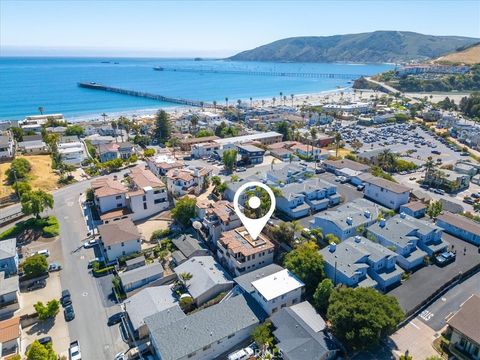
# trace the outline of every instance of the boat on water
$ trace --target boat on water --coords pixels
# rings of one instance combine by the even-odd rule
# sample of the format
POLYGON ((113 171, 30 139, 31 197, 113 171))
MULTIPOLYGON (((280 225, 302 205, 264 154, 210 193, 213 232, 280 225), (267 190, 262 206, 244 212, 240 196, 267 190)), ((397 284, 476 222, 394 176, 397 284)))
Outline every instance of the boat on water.
POLYGON ((165 69, 163 67, 157 66, 152 68, 155 70, 158 71, 162 71, 165 69))

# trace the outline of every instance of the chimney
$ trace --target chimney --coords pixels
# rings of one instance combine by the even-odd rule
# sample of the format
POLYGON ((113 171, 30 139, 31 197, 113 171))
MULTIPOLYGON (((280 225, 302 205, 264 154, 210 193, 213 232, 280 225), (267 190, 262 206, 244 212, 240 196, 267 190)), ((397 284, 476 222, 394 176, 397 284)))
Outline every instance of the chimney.
POLYGON ((352 225, 353 221, 352 217, 348 216, 350 217, 347 217, 346 221, 348 225, 352 225))
POLYGON ((332 253, 336 251, 336 244, 333 242, 329 244, 329 251, 332 253))
POLYGON ((383 228, 384 227, 385 227, 386 222, 385 218, 381 218, 379 224, 379 226, 383 228))

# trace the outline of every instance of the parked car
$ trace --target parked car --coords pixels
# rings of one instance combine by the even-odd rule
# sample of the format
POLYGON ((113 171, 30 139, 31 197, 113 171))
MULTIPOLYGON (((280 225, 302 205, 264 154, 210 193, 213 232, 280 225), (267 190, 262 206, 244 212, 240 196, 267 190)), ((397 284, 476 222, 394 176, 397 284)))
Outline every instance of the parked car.
POLYGON ((71 296, 69 290, 63 290, 62 293, 60 300, 61 303, 64 308, 72 303, 71 298, 71 296))
POLYGON ((38 289, 47 287, 46 286, 46 280, 42 279, 43 280, 38 280, 34 281, 31 285, 27 287, 27 291, 32 291, 38 289))
POLYGON ((50 263, 48 269, 49 273, 50 272, 60 271, 62 268, 61 264, 57 263, 50 263))
POLYGON ((246 347, 246 348, 236 351, 228 355, 227 359, 230 360, 246 360, 251 358, 254 354, 254 350, 249 347, 246 347))
POLYGON ((244 167, 239 167, 235 170, 238 172, 245 172, 247 169, 244 167))
POLYGON ((440 266, 444 266, 455 261, 456 256, 455 253, 454 253, 450 251, 447 251, 435 256, 435 263, 440 266))
POLYGON ((68 304, 64 309, 64 315, 65 319, 67 322, 73 320, 75 317, 75 313, 72 304, 68 304))
MULTIPOLYGON (((46 336, 36 340, 37 341, 42 345, 47 345, 47 344, 52 342, 52 338, 50 336, 46 336)), ((26 348, 26 349, 25 353, 27 354, 32 344, 29 344, 26 348)))
POLYGON ((119 312, 112 315, 108 318, 107 325, 110 326, 117 324, 121 322, 124 315, 122 312, 119 312))
POLYGON ((119 352, 121 353, 117 353, 114 358, 114 360, 126 360, 125 353, 123 352, 119 352))
POLYGON ((359 186, 358 184, 356 188, 357 190, 358 191, 363 191, 365 187, 365 185, 361 184, 359 186))
POLYGON ((433 192, 438 193, 436 194, 444 195, 445 193, 446 192, 442 189, 441 189, 435 188, 437 189, 433 189, 433 192))
POLYGON ((90 240, 84 243, 83 246, 85 249, 90 248, 96 245, 97 244, 97 240, 95 239, 91 239, 93 240, 90 240))
POLYGON ((414 177, 410 177, 409 180, 412 181, 416 180, 418 178, 414 177))
POLYGON ((476 202, 470 197, 465 197, 463 200, 464 203, 472 205, 476 202))
POLYGON ((71 342, 69 348, 69 359, 72 360, 80 360, 82 359, 81 354, 81 352, 78 340, 71 342))
POLYGON ((37 251, 31 254, 30 256, 39 255, 44 255, 45 257, 49 257, 50 255, 50 254, 48 249, 43 249, 38 251, 37 251))
POLYGON ((326 172, 325 169, 321 168, 316 168, 315 171, 316 174, 321 174, 326 172))

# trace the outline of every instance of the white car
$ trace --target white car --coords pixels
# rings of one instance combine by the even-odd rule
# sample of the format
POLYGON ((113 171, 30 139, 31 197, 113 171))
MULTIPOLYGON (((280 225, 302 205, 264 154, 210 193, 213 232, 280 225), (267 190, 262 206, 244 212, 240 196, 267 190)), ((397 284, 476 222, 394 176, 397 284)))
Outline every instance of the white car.
POLYGON ((97 240, 93 239, 91 240, 90 240, 84 243, 83 246, 85 249, 90 248, 96 245, 97 244, 97 240))
POLYGON ((49 258, 50 254, 48 249, 43 249, 38 251, 37 251, 31 254, 31 256, 38 255, 42 255, 49 258))
POLYGON ((70 343, 69 350, 69 354, 70 360, 82 360, 80 348, 78 340, 70 343))

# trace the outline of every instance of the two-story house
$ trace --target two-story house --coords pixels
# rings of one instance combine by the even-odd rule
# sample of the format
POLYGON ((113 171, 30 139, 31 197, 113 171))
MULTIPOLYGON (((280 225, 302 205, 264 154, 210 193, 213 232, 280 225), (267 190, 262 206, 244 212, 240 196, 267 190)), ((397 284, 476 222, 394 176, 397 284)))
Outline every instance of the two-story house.
POLYGON ((238 276, 244 273, 249 272, 272 263, 274 255, 274 245, 266 236, 262 234, 254 241, 244 227, 241 227, 236 229, 223 233, 217 242, 217 255, 220 261, 230 272, 234 276, 238 276))
POLYGON ((14 151, 15 149, 13 137, 9 135, 0 135, 0 160, 5 160, 10 159, 14 157, 14 151))
POLYGON ((350 202, 341 205, 334 209, 317 213, 311 221, 311 228, 321 228, 324 234, 330 233, 342 240, 344 240, 361 232, 367 227, 375 223, 382 212, 387 211, 387 209, 368 200, 362 198, 358 198, 350 202))
POLYGON ((237 151, 241 158, 241 162, 246 165, 255 164, 259 164, 263 163, 263 161, 265 150, 251 144, 241 144, 236 145, 237 151))
POLYGON ((134 253, 137 253, 141 251, 141 236, 137 228, 130 219, 123 219, 106 224, 100 225, 99 224, 98 229, 100 237, 99 239, 107 262, 113 262, 120 257, 134 253))
POLYGON ((100 162, 105 162, 113 160, 118 158, 119 156, 118 150, 119 146, 119 143, 115 143, 111 143, 99 144, 98 147, 98 151, 100 162))
POLYGON ((210 157, 214 155, 221 149, 220 145, 214 142, 205 142, 207 143, 194 144, 192 147, 191 153, 193 158, 206 158, 210 157))
POLYGON ((208 240, 212 245, 216 246, 218 240, 222 233, 232 230, 241 226, 241 221, 235 211, 232 203, 226 200, 222 200, 209 205, 205 211, 205 215, 202 222, 206 229, 208 236, 208 240))
POLYGON ((365 197, 394 210, 398 210, 401 205, 408 203, 410 195, 411 188, 393 182, 382 178, 372 176, 364 180, 365 187, 364 192, 365 197))
POLYGON ((13 315, 15 311, 20 308, 19 301, 19 277, 15 275, 15 276, 6 277, 6 272, 0 272, 0 319, 9 317, 13 315))
POLYGON ((211 175, 212 169, 204 167, 191 167, 193 168, 179 169, 173 169, 168 171, 166 175, 168 191, 175 197, 180 197, 189 194, 199 195, 206 188, 206 181, 211 175))
POLYGON ((16 238, 9 238, 11 239, 0 240, 0 272, 4 272, 7 277, 16 274, 18 270, 18 266, 19 262, 18 254, 16 248, 16 238))
POLYGON ((397 254, 382 245, 375 243, 358 235, 353 238, 350 238, 337 245, 333 243, 320 251, 324 260, 324 267, 327 277, 331 279, 335 285, 342 284, 351 287, 361 286, 362 287, 373 287, 383 291, 400 283, 403 272, 396 264, 397 254))
POLYGON ((419 219, 414 218, 402 213, 387 220, 381 219, 378 223, 373 225, 367 229, 368 234, 376 240, 380 244, 391 249, 398 254, 397 263, 406 270, 411 270, 419 267, 424 264, 424 257, 429 256, 447 249, 449 244, 442 240, 442 229, 432 223, 419 219))
POLYGON ((436 221, 436 225, 440 227, 447 233, 469 242, 475 245, 480 246, 480 224, 473 220, 469 219, 464 216, 452 213, 445 210, 442 214, 437 217, 436 221))

